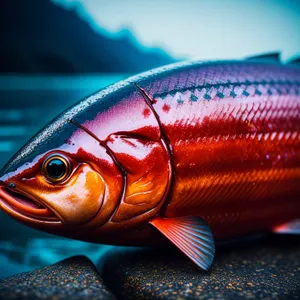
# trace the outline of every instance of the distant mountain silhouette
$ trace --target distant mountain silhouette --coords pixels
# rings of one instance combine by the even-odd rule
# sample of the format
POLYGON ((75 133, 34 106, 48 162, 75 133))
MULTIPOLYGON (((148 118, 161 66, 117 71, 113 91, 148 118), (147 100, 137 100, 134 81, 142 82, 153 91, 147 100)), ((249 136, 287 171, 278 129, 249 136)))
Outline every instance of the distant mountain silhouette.
POLYGON ((79 17, 78 13, 74 10, 65 9, 47 0, 0 0, 0 33, 1 37, 0 58, 0 72, 35 73, 75 73, 98 72, 139 72, 173 62, 175 60, 159 49, 147 49, 139 46, 129 32, 122 32, 114 38, 93 29, 90 24, 79 17))

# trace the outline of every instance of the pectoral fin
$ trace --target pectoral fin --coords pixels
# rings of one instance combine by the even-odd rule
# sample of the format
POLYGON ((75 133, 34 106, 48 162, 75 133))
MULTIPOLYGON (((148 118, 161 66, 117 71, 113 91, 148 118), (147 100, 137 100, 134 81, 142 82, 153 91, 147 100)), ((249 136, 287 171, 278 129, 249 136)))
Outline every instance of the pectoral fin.
POLYGON ((272 231, 275 233, 284 234, 300 234, 300 219, 295 220, 281 225, 274 228, 273 229, 272 231))
POLYGON ((183 252, 193 261, 200 267, 205 270, 208 270, 212 264, 214 258, 215 250, 214 241, 211 230, 208 224, 200 218, 195 217, 161 218, 157 217, 149 222, 155 227, 183 252))

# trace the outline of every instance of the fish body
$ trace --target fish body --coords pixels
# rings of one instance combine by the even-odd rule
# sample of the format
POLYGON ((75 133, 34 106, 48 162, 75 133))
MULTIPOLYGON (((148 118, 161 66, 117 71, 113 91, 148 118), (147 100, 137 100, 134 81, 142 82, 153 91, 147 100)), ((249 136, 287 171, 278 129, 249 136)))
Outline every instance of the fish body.
POLYGON ((300 219, 300 67, 259 60, 181 63, 145 73, 109 87, 80 102, 59 116, 24 146, 2 170, 1 206, 4 211, 26 224, 53 233, 93 242, 117 244, 153 244, 163 242, 163 234, 202 268, 207 269, 212 263, 214 251, 213 238, 222 239, 267 230, 284 231, 290 227, 284 224, 300 219))
MULTIPOLYGON (((167 91, 163 83, 149 86, 140 85, 158 102, 153 105, 159 117, 172 148, 172 160, 174 171, 174 183, 164 216, 171 217, 190 215, 198 215, 210 224, 216 237, 224 237, 272 228, 300 216, 300 70, 294 70, 281 66, 246 63, 239 64, 229 63, 205 67, 194 73, 189 73, 182 86, 175 78, 183 78, 182 74, 174 76, 172 88, 167 91)), ((165 79, 165 84, 167 87, 169 79, 165 79)))

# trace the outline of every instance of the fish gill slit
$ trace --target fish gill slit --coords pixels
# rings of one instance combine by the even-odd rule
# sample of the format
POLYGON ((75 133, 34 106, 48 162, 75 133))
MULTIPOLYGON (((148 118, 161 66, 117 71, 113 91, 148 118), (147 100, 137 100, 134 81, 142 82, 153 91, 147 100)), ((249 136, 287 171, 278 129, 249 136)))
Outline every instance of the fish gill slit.
POLYGON ((154 100, 149 96, 147 92, 136 83, 134 83, 134 85, 140 94, 141 94, 149 108, 152 112, 158 124, 160 131, 160 139, 162 144, 165 148, 168 154, 170 170, 170 184, 167 193, 165 197, 165 202, 162 207, 161 211, 165 211, 169 202, 172 189, 173 189, 175 179, 175 175, 174 162, 173 164, 174 157, 173 153, 172 146, 166 134, 166 133, 159 116, 153 106, 154 100))
POLYGON ((104 147, 107 153, 112 159, 122 174, 124 183, 123 182, 123 187, 121 196, 117 206, 108 220, 108 222, 112 220, 119 208, 121 204, 125 198, 126 189, 127 185, 127 172, 123 167, 119 161, 117 159, 111 149, 107 146, 106 142, 100 139, 92 132, 89 129, 82 125, 76 122, 72 119, 70 119, 69 122, 85 132, 98 142, 102 147, 104 147))

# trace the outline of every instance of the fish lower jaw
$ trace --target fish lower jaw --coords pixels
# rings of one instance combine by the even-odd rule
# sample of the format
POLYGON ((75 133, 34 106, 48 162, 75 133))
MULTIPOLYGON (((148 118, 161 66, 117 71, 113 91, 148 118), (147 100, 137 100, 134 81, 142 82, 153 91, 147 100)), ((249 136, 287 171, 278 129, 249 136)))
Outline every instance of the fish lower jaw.
POLYGON ((0 205, 3 210, 10 215, 18 220, 22 221, 26 221, 38 223, 62 223, 52 210, 42 204, 37 200, 30 197, 20 191, 14 191, 8 188, 4 187, 0 187, 0 205))

